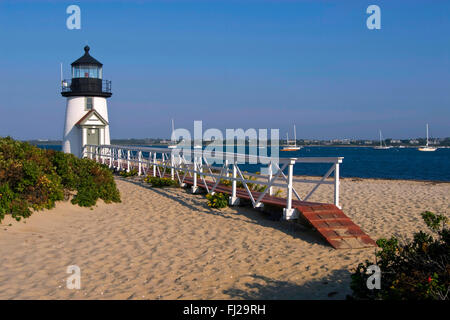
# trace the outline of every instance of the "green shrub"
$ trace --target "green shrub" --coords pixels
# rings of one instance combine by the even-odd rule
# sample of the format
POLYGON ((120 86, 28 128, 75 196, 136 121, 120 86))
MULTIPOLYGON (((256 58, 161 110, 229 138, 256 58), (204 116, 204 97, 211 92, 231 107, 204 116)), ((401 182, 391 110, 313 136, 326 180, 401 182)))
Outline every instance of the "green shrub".
MULTIPOLYGON (((231 180, 221 179, 220 182, 220 184, 231 187, 232 186, 232 182, 231 180)), ((244 183, 240 181, 236 181, 236 188, 240 188, 245 189, 244 183)), ((254 184, 252 183, 247 183, 247 187, 251 190, 254 190, 254 184)), ((248 180, 252 180, 252 177, 248 177, 244 176, 244 179, 248 180)))
POLYGON ((45 208, 49 209, 55 206, 55 202, 63 200, 65 191, 69 190, 77 192, 72 202, 84 206, 94 206, 99 198, 107 202, 120 202, 120 195, 115 184, 112 174, 106 166, 87 159, 78 159, 74 155, 52 150, 43 150, 29 144, 17 141, 10 138, 0 138, 0 222, 6 214, 10 214, 19 221, 21 217, 25 218, 31 215, 31 209, 40 210, 45 208))
POLYGON ((89 159, 80 159, 78 165, 79 169, 77 172, 81 178, 77 187, 78 192, 76 196, 72 199, 72 203, 82 206, 90 206, 95 205, 97 199, 102 199, 107 203, 116 202, 120 202, 120 194, 116 187, 112 173, 106 165, 99 164, 89 159))
POLYGON ((221 193, 214 193, 213 195, 209 194, 205 195, 208 200, 208 206, 214 208, 224 208, 228 206, 228 202, 229 196, 225 194, 221 193))
POLYGON ((20 220, 20 216, 26 217, 30 216, 31 212, 28 207, 29 205, 24 201, 21 202, 17 197, 15 193, 11 190, 8 183, 0 185, 0 221, 2 221, 6 214, 12 214, 13 218, 20 220))
POLYGON ((176 180, 171 180, 170 178, 166 178, 152 177, 149 176, 145 178, 144 181, 152 185, 152 187, 160 188, 165 187, 175 187, 179 186, 178 181, 176 180))
MULTIPOLYGON (((252 191, 263 192, 267 189, 267 185, 259 185, 255 183, 247 183, 248 188, 252 191)), ((221 179, 219 184, 231 187, 232 186, 232 182, 231 180, 221 179)), ((244 185, 241 181, 237 181, 236 186, 238 188, 240 188, 245 189, 244 185)), ((256 178, 251 176, 244 176, 244 179, 249 180, 256 180, 256 178)), ((283 191, 279 190, 274 193, 274 196, 279 196, 282 192, 283 191)))
POLYGON ((444 299, 449 301, 450 279, 450 231, 447 226, 447 218, 443 215, 439 215, 426 211, 421 216, 429 228, 437 234, 436 240, 431 234, 420 231, 414 234, 413 239, 406 243, 402 244, 394 237, 387 239, 379 239, 377 243, 381 250, 376 253, 376 263, 368 261, 360 263, 352 275, 351 288, 353 292, 353 298, 362 299, 381 299, 414 300, 444 299), (367 269, 371 264, 376 264, 381 270, 381 289, 368 290, 366 283, 368 278, 367 269))
POLYGON ((231 187, 232 186, 232 182, 231 180, 221 179, 220 182, 221 186, 222 185, 231 187))
POLYGON ((138 170, 136 169, 131 169, 129 172, 125 171, 118 172, 120 173, 118 174, 122 177, 128 178, 129 177, 137 176, 138 174, 138 170))
MULTIPOLYGON (((267 186, 265 185, 260 185, 256 183, 248 182, 247 185, 250 191, 264 192, 267 188, 267 186)), ((221 179, 219 184, 231 187, 232 186, 232 182, 231 180, 221 179)), ((256 181, 256 177, 243 175, 243 176, 245 180, 256 181)), ((239 181, 236 182, 236 187, 239 188, 245 189, 243 182, 239 181)), ((254 173, 259 175, 259 172, 254 173)))
POLYGON ((281 189, 277 189, 274 193, 273 196, 277 197, 281 196, 283 191, 281 189))

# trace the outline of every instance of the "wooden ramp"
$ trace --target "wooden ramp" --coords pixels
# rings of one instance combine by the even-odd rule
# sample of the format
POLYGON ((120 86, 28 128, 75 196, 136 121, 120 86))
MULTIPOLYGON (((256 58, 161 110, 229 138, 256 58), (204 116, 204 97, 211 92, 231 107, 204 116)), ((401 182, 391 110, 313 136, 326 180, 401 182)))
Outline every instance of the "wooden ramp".
MULTIPOLYGON (((293 200, 292 207, 298 210, 299 214, 316 229, 321 236, 335 249, 363 248, 376 246, 375 242, 344 214, 342 210, 332 204, 326 204, 293 200)), ((262 203, 282 207, 286 207, 286 199, 267 195, 265 195, 261 201, 262 203)), ((214 191, 219 193, 232 194, 231 187, 219 184, 214 191)), ((238 188, 236 194, 238 198, 250 200, 250 196, 245 189, 238 188)), ((193 185, 193 179, 187 176, 183 182, 189 185, 193 185)), ((261 193, 252 190, 253 199, 257 199, 261 193)), ((214 182, 205 180, 210 190, 214 187, 214 182)), ((199 181, 198 186, 204 188, 203 181, 199 181)))
POLYGON ((343 213, 343 211, 332 204, 310 203, 296 201, 292 204, 299 212, 324 238, 329 243, 336 249, 372 247, 376 245, 375 241, 362 231, 359 226, 352 222, 350 218, 343 213))

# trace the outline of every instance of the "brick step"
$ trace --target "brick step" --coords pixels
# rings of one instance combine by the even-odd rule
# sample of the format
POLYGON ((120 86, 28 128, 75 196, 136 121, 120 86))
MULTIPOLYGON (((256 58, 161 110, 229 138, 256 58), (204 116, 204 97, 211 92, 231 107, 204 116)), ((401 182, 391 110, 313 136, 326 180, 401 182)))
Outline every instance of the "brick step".
POLYGON ((315 228, 317 229, 321 229, 325 230, 330 229, 340 229, 344 228, 348 229, 353 228, 360 228, 350 220, 340 221, 319 221, 315 220, 317 221, 310 221, 315 228))

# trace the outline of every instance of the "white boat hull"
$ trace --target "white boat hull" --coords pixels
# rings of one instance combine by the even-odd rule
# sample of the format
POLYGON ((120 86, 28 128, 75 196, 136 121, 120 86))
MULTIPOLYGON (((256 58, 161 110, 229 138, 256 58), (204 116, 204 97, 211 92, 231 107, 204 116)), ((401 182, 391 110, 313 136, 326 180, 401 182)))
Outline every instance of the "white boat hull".
POLYGON ((426 125, 426 146, 420 147, 417 149, 420 151, 427 152, 431 152, 436 151, 437 148, 429 146, 429 135, 428 122, 426 125))
POLYGON ((436 151, 437 148, 429 147, 422 147, 417 149, 420 151, 425 152, 431 152, 436 151))
POLYGON ((280 150, 281 151, 297 151, 301 149, 301 147, 285 147, 280 150))

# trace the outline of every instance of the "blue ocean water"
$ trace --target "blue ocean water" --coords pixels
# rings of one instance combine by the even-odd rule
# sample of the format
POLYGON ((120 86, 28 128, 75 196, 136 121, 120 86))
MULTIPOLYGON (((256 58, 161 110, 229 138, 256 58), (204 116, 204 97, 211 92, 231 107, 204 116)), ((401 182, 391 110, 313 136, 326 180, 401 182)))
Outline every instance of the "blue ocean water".
MULTIPOLYGON (((280 152, 280 157, 290 156, 299 157, 344 157, 340 172, 342 177, 376 178, 393 179, 430 180, 441 181, 450 181, 450 149, 439 149, 434 152, 421 152, 414 148, 394 148, 383 150, 379 150, 368 147, 305 147, 296 152, 280 152)), ((299 164, 294 167, 295 174, 322 175, 326 173, 326 169, 330 165, 312 164, 299 164)))
MULTIPOLYGON (((442 181, 450 181, 450 148, 440 148, 434 152, 421 152, 416 149, 410 148, 394 148, 383 150, 378 150, 368 147, 332 147, 312 146, 310 147, 304 147, 298 151, 292 152, 279 152, 280 157, 344 157, 340 172, 341 177, 377 178, 390 179, 425 180, 442 181)), ((299 163, 294 166, 294 174, 299 175, 323 176, 331 166, 328 164, 313 164, 299 163)), ((260 166, 252 165, 242 165, 241 168, 249 172, 253 172, 260 171, 260 166)), ((57 150, 61 150, 60 146, 37 146, 39 147, 57 150)))

